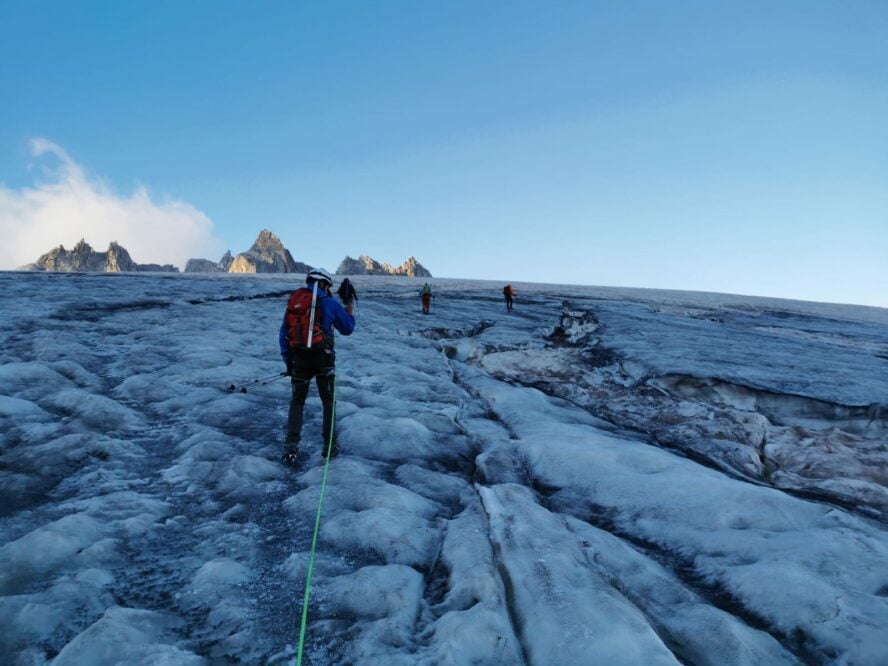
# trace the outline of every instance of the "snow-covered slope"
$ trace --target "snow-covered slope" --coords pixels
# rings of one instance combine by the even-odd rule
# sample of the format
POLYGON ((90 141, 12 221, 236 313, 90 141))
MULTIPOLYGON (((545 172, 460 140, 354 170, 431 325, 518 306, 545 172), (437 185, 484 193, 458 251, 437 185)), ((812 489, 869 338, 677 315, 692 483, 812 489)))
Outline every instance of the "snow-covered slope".
MULTIPOLYGON (((888 312, 879 309, 693 293, 517 284, 516 310, 507 315, 496 283, 437 280, 431 316, 421 315, 415 279, 359 277, 358 328, 352 337, 338 339, 337 424, 342 454, 330 463, 309 616, 307 662, 321 664, 656 664, 887 663, 888 659, 888 312)), ((322 478, 319 403, 312 392, 299 470, 278 464, 289 392, 284 380, 229 394, 225 387, 280 371, 276 332, 293 280, 277 277, 0 274, 0 494, 0 652, 8 663, 120 663, 289 662, 294 655, 311 535, 322 478)))

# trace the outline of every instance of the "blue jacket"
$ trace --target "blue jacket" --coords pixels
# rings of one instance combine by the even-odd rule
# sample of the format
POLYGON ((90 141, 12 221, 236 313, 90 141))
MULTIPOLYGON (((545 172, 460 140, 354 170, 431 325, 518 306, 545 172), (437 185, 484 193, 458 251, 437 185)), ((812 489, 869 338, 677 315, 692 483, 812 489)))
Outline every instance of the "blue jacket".
MULTIPOLYGON (((321 326, 326 337, 332 341, 334 333, 334 328, 344 335, 351 335, 355 326, 355 320, 334 297, 318 292, 318 313, 321 318, 321 326)), ((286 321, 286 310, 279 332, 279 342, 281 355, 286 364, 288 352, 289 347, 288 332, 286 321)), ((332 354, 332 344, 330 350, 332 354)))

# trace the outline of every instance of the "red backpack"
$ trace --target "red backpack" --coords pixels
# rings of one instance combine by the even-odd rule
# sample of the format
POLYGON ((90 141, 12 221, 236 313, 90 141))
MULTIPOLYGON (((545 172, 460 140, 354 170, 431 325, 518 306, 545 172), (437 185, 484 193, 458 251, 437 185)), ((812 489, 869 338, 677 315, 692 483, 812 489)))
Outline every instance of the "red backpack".
MULTIPOLYGON (((288 333, 289 348, 308 349, 308 334, 311 318, 312 291, 306 288, 300 288, 293 293, 288 302, 286 313, 286 322, 288 333)), ((325 336, 322 326, 322 318, 319 310, 321 301, 326 295, 318 294, 316 304, 311 339, 311 347, 322 347, 325 342, 325 336)))

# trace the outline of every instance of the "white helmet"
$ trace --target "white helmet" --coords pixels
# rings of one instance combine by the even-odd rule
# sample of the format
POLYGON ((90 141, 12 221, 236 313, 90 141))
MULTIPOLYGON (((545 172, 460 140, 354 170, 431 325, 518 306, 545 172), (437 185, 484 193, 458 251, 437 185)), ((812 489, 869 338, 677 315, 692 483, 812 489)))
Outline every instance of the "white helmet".
POLYGON ((327 282, 332 288, 333 282, 333 277, 328 271, 323 268, 313 268, 307 275, 306 282, 316 281, 317 282, 327 282))

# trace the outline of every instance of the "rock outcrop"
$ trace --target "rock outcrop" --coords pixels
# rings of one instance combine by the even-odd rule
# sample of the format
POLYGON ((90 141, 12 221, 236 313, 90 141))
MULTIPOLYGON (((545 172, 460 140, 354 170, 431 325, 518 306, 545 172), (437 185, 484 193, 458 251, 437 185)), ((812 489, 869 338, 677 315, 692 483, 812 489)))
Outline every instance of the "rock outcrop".
POLYGON ((178 268, 171 265, 145 264, 139 264, 133 261, 127 250, 115 242, 111 242, 106 252, 97 252, 82 238, 70 251, 66 250, 62 244, 40 257, 32 264, 22 267, 26 270, 54 272, 178 272, 178 268))
POLYGON ((430 271, 420 264, 415 258, 411 256, 399 267, 397 268, 398 274, 402 274, 411 277, 432 277, 430 271))
POLYGON ((290 253, 282 244, 279 238, 268 230, 262 230, 251 248, 246 252, 237 255, 231 263, 228 269, 228 273, 289 273, 308 272, 312 268, 304 263, 295 261, 290 253))
POLYGON ((234 260, 230 252, 228 250, 217 263, 207 259, 197 258, 189 259, 185 267, 184 272, 189 273, 220 273, 227 272, 234 260))
POLYGON ((223 272, 217 263, 207 259, 199 258, 193 258, 188 260, 184 269, 184 273, 216 273, 223 272))
POLYGON ((419 277, 432 277, 431 273, 413 257, 409 257, 400 267, 394 267, 386 263, 379 262, 366 255, 361 255, 357 260, 347 255, 335 272, 340 275, 385 275, 419 277))

